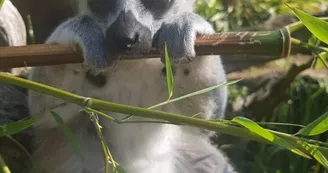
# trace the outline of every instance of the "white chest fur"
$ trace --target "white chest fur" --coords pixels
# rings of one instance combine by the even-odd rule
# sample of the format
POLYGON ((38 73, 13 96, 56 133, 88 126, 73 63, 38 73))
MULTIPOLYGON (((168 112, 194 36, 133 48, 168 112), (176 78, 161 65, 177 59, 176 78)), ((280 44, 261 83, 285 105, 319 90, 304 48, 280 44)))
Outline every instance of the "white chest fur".
MULTIPOLYGON (((50 67, 39 67, 33 69, 30 79, 87 97, 92 97, 113 102, 146 108, 158 103, 166 100, 168 96, 165 76, 162 71, 163 65, 159 59, 151 59, 147 60, 133 60, 121 61, 114 67, 110 68, 104 73, 106 81, 105 85, 100 88, 92 84, 87 80, 85 71, 81 68, 81 65, 69 65, 50 67)), ((150 173, 159 173, 158 170, 166 172, 173 172, 172 162, 174 161, 174 145, 191 142, 183 140, 185 134, 190 134, 181 127, 172 125, 152 124, 117 124, 108 120, 100 119, 106 141, 113 152, 114 157, 129 170, 139 170, 143 173, 147 167, 150 173)), ((216 56, 200 57, 187 65, 181 66, 177 66, 174 71, 174 97, 190 93, 225 81, 224 71, 221 64, 220 59, 216 56)), ((191 98, 159 108, 161 110, 191 116, 199 113, 203 118, 214 118, 222 115, 215 115, 216 109, 221 109, 220 114, 225 107, 226 93, 226 89, 221 89, 213 93, 209 93, 191 98)), ((63 101, 31 91, 29 99, 31 113, 34 114, 47 109, 51 109, 63 103, 63 101)), ((78 111, 82 108, 75 105, 67 104, 54 109, 58 114, 62 116, 65 122, 77 121, 82 114, 78 111)), ((83 142, 83 146, 87 147, 94 146, 94 141, 88 137, 88 132, 82 127, 89 123, 81 122, 76 127, 75 133, 83 142)), ((35 131, 41 133, 46 129, 51 129, 57 125, 51 116, 47 113, 38 124, 35 131)), ((62 157, 57 153, 66 152, 54 144, 40 150, 55 150, 58 157, 62 157)), ((97 160, 97 165, 102 164, 102 158, 98 150, 88 149, 90 155, 98 155, 97 160)), ((45 135, 39 135, 38 141, 51 140, 57 140, 45 135)), ((108 114, 118 119, 127 116, 111 113, 108 114)), ((73 160, 71 164, 77 164, 73 160)))

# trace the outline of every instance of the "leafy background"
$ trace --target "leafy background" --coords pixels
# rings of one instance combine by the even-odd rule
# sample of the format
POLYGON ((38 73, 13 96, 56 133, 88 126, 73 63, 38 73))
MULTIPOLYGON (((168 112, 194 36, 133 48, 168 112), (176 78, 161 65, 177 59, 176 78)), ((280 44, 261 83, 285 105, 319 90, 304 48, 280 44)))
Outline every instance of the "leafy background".
MULTIPOLYGON (((210 21, 218 32, 223 31, 230 31, 256 27, 274 16, 288 14, 292 14, 292 11, 284 4, 287 3, 292 7, 296 7, 309 13, 314 13, 323 12, 324 17, 327 10, 328 1, 312 0, 197 0, 196 6, 197 12, 210 21)), ((219 145, 221 149, 227 152, 240 172, 247 173, 324 173, 328 172, 314 160, 309 160, 296 155, 284 149, 271 145, 266 145, 229 137, 230 141, 225 143, 216 138, 215 141, 219 145)), ((289 97, 288 101, 282 103, 275 109, 273 115, 266 121, 307 125, 323 114, 328 111, 328 77, 318 79, 303 75, 297 77, 292 83, 287 92, 289 97)), ((235 102, 237 97, 242 97, 247 95, 247 88, 235 85, 229 87, 229 103, 235 102)), ((293 126, 276 126, 273 125, 265 127, 292 134, 296 133, 301 128, 293 126)), ((326 133, 311 138, 314 139, 327 142, 328 134, 326 133)))

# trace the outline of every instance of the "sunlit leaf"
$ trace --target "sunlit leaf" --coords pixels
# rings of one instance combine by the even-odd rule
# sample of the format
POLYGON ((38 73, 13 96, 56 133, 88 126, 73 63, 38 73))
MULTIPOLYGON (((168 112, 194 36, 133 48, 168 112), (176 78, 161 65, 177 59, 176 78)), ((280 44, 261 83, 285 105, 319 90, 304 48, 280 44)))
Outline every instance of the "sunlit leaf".
POLYGON ((325 21, 315 17, 293 7, 289 6, 290 10, 291 8, 295 14, 300 20, 309 30, 311 33, 319 39, 327 44, 328 44, 328 23, 325 21))
POLYGON ((51 111, 51 113, 59 126, 59 127, 67 138, 76 149, 81 153, 84 158, 86 158, 86 157, 83 151, 81 146, 77 140, 74 136, 73 134, 64 122, 62 118, 57 113, 53 111, 51 111))
POLYGON ((263 128, 251 120, 244 117, 235 117, 232 121, 237 123, 243 126, 248 129, 252 132, 275 144, 279 146, 287 149, 301 156, 308 158, 310 158, 309 156, 293 146, 284 140, 268 131, 263 128))
POLYGON ((165 61, 166 73, 167 87, 168 89, 169 99, 172 97, 173 93, 173 76, 172 69, 169 56, 168 54, 166 42, 165 44, 164 51, 165 61))
POLYGON ((9 136, 20 132, 24 130, 25 129, 30 127, 36 123, 36 119, 32 118, 31 118, 27 120, 23 120, 15 122, 9 123, 3 126, 0 126, 0 137, 5 136, 9 136))
POLYGON ((314 121, 309 124, 305 127, 299 130, 296 134, 296 135, 300 135, 311 136, 320 134, 326 132, 328 129, 328 112, 325 113, 314 121))
POLYGON ((237 117, 232 120, 232 121, 237 123, 245 127, 251 131, 252 132, 260 136, 277 145, 287 149, 299 155, 309 158, 308 154, 310 154, 319 162, 325 167, 328 168, 327 153, 328 148, 319 147, 308 143, 304 141, 297 138, 290 138, 290 136, 281 136, 281 138, 274 134, 264 129, 254 122, 244 117, 237 117), (307 154, 304 154, 305 150, 307 154), (322 153, 324 152, 325 154, 322 153))

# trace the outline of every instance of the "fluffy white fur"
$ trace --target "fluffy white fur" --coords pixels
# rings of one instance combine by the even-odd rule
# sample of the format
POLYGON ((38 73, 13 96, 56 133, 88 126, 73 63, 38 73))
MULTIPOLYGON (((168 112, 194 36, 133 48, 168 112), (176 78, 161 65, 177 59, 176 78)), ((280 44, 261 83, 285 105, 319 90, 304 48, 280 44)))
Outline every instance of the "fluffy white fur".
MULTIPOLYGON (((71 30, 80 25, 77 18, 72 18, 58 27, 49 38, 47 43, 72 44, 78 44, 83 48, 86 59, 85 64, 90 65, 95 70, 101 71, 105 76, 106 84, 100 88, 89 82, 86 76, 86 71, 81 64, 76 64, 40 67, 33 68, 29 79, 72 92, 87 97, 91 97, 134 106, 148 107, 167 99, 166 77, 161 71, 164 66, 160 59, 134 60, 121 60, 116 62, 115 66, 105 67, 91 59, 103 55, 104 49, 96 45, 102 45, 101 41, 97 40, 100 33, 93 28, 87 27, 87 32, 82 33, 83 37, 79 31, 71 30)), ((123 124, 119 125, 107 119, 100 117, 104 137, 116 161, 129 173, 221 173, 234 172, 232 167, 225 156, 211 144, 206 133, 197 129, 185 126, 179 126, 163 124, 123 124)), ((57 127, 57 123, 48 112, 43 115, 41 120, 35 127, 36 136, 35 141, 37 147, 33 157, 50 173, 90 173, 103 172, 103 158, 100 148, 100 144, 91 121, 85 113, 80 111, 81 107, 66 103, 61 100, 35 92, 30 92, 29 100, 30 110, 32 115, 51 109, 59 114, 69 126, 78 140, 87 156, 86 160, 75 150, 57 127)), ((190 57, 194 55, 193 44, 196 34, 214 32, 208 23, 202 23, 199 17, 192 13, 190 4, 193 0, 177 0, 171 8, 185 9, 185 13, 177 12, 173 9, 165 17, 170 20, 161 19, 155 21, 148 12, 144 10, 144 15, 140 14, 140 5, 131 0, 123 0, 117 1, 116 11, 112 12, 107 16, 100 19, 94 16, 88 7, 86 0, 80 2, 81 8, 81 15, 86 14, 92 17, 95 22, 102 30, 102 34, 116 19, 121 10, 132 10, 138 20, 154 32, 164 25, 164 34, 159 37, 167 41, 169 50, 173 55, 190 57), (181 37, 174 38, 177 34, 176 30, 183 32, 187 42, 181 42, 181 37), (185 26, 185 20, 190 26, 185 30, 178 30, 185 26), (169 24, 165 30, 165 22, 169 24)), ((206 57, 198 57, 189 63, 174 63, 174 97, 179 96, 227 81, 219 56, 208 56, 206 57), (185 69, 189 69, 189 75, 185 74, 185 69)), ((197 114, 204 119, 223 117, 227 96, 226 87, 202 95, 190 98, 159 108, 159 110, 190 116, 197 114)), ((127 116, 108 112, 106 113, 119 119, 127 116)), ((134 117, 130 120, 141 120, 141 118, 134 117)))

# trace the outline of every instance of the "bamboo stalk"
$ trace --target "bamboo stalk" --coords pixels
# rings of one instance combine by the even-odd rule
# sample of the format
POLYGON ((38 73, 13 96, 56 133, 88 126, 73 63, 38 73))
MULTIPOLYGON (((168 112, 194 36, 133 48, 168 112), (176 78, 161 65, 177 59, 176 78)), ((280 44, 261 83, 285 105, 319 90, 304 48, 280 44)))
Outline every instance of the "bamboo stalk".
MULTIPOLYGON (((288 29, 283 29, 279 30, 273 31, 249 32, 231 32, 217 33, 210 35, 204 35, 197 37, 195 44, 195 48, 197 55, 254 55, 271 56, 279 58, 289 56, 291 47, 290 34, 288 29)), ((83 61, 81 49, 77 46, 72 46, 41 44, 35 44, 37 45, 32 45, 12 47, 0 47, 0 69, 5 69, 17 67, 54 65, 73 63, 80 63, 83 61)), ((148 53, 140 55, 121 55, 120 59, 132 59, 155 58, 159 58, 159 53, 157 50, 153 50, 148 53)))
MULTIPOLYGON (((62 100, 84 107, 99 110, 114 112, 127 115, 132 115, 145 118, 168 121, 175 124, 192 126, 193 127, 219 132, 225 134, 244 138, 245 139, 251 140, 263 143, 273 143, 267 140, 247 129, 242 127, 230 125, 225 123, 213 121, 191 117, 155 110, 144 108, 137 107, 109 102, 92 98, 86 99, 85 97, 59 89, 39 83, 35 82, 25 79, 13 76, 0 72, 0 81, 25 88, 48 95, 53 96, 62 100)), ((312 144, 308 143, 309 141, 299 138, 290 134, 283 133, 271 130, 265 129, 270 132, 287 141, 292 144, 303 152, 312 155, 312 150, 307 149, 302 145, 307 145, 308 147, 312 147, 318 149, 321 153, 327 154, 328 152, 327 148, 312 144)))

